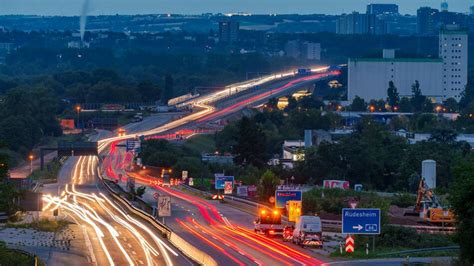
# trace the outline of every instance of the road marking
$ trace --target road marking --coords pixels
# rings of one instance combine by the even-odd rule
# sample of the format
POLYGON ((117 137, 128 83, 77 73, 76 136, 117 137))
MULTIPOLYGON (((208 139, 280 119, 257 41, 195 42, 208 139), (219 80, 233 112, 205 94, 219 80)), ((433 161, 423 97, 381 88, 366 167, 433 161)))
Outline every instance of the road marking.
POLYGON ((132 250, 132 254, 134 255, 138 254, 136 252, 132 250))
POLYGON ((132 248, 132 245, 129 243, 127 244, 129 248, 132 248))

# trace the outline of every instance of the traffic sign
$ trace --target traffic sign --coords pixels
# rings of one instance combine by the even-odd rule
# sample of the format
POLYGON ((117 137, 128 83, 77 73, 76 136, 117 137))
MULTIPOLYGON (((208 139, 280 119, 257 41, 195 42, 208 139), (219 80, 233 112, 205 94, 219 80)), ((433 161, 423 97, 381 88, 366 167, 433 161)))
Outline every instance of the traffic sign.
POLYGON ((154 193, 153 196, 155 200, 158 200, 160 195, 159 193, 154 193))
POLYGON ((353 253, 355 248, 354 247, 355 245, 354 240, 349 234, 346 238, 345 252, 346 251, 348 253, 353 253))
POLYGON ((370 234, 374 235, 376 234, 380 234, 381 217, 381 213, 380 209, 356 209, 344 208, 342 211, 342 234, 370 234))
POLYGON ((224 194, 232 194, 233 190, 233 182, 231 181, 225 181, 224 188, 224 194))
POLYGON ((171 216, 171 197, 169 196, 159 196, 158 201, 158 215, 162 217, 167 216, 171 216))
POLYGON ((290 200, 293 200, 302 201, 302 191, 300 190, 276 190, 275 193, 275 208, 285 208, 286 206, 286 202, 290 200))
POLYGON ((215 189, 219 190, 220 189, 224 189, 225 187, 225 182, 228 181, 232 182, 232 184, 234 180, 234 176, 226 176, 216 175, 215 178, 215 189))
POLYGON ((182 172, 182 180, 186 180, 188 177, 188 171, 184 170, 182 172))

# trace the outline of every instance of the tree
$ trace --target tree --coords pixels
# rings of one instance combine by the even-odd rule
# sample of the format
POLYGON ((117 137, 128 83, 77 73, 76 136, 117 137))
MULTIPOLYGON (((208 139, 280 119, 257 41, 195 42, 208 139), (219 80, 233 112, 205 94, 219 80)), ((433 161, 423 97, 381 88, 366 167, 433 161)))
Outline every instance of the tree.
POLYGON ((237 142, 232 152, 236 155, 234 159, 236 163, 241 164, 250 164, 259 167, 265 165, 269 157, 269 156, 266 152, 266 144, 267 140, 265 135, 260 125, 257 124, 252 120, 247 117, 243 117, 240 121, 237 126, 239 130, 237 137, 237 142))
POLYGON ((270 196, 271 198, 275 193, 276 186, 280 184, 280 180, 272 171, 268 170, 261 176, 260 183, 258 187, 258 193, 261 200, 268 200, 270 196))
POLYGON ((149 81, 141 81, 137 86, 137 91, 140 95, 141 99, 141 101, 146 102, 154 101, 160 99, 161 95, 161 90, 151 82, 149 81))
POLYGON ((165 82, 162 98, 162 102, 165 104, 167 104, 170 99, 172 98, 174 93, 173 88, 173 78, 171 74, 166 74, 164 84, 165 82))
POLYGON ((432 141, 443 143, 453 143, 455 142, 457 137, 457 133, 453 129, 449 128, 435 128, 431 133, 429 140, 432 141))
POLYGON ((426 96, 423 95, 421 91, 419 83, 417 79, 414 84, 412 86, 412 95, 411 102, 415 112, 419 112, 423 111, 423 105, 425 104, 426 96))
POLYGON ((350 106, 351 111, 360 111, 362 112, 367 110, 367 103, 361 97, 357 96, 355 96, 354 100, 353 100, 351 105, 350 106))
POLYGON ((389 86, 387 90, 387 96, 388 94, 387 102, 391 109, 394 110, 394 107, 398 106, 399 104, 400 99, 398 91, 396 87, 395 86, 393 81, 389 81, 389 86))
POLYGON ((455 99, 453 98, 449 98, 445 100, 443 104, 446 109, 447 112, 457 112, 459 109, 459 105, 455 99))
POLYGON ((411 112, 413 111, 413 107, 411 102, 409 98, 405 97, 401 97, 399 109, 401 112, 411 112))
POLYGON ((451 187, 449 199, 456 216, 456 225, 457 229, 456 234, 456 240, 460 246, 460 259, 462 264, 469 265, 474 264, 474 245, 472 245, 472 239, 474 239, 474 205, 470 203, 474 202, 474 190, 472 189, 474 186, 474 157, 472 154, 471 156, 457 165, 454 169, 454 181, 451 187))

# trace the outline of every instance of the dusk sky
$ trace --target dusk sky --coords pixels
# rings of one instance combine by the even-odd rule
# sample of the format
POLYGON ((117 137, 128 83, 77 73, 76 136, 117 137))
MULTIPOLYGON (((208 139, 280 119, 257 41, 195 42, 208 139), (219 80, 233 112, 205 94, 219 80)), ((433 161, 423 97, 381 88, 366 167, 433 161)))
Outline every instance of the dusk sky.
MULTIPOLYGON (((378 0, 374 1, 358 0, 90 0, 90 13, 95 15, 98 14, 140 14, 163 13, 198 14, 209 12, 215 13, 220 12, 224 13, 233 12, 247 12, 256 14, 283 13, 299 13, 303 14, 314 13, 339 14, 345 12, 357 11, 365 12, 365 6, 369 3, 394 3, 399 4, 401 13, 406 14, 415 14, 418 7, 423 6, 428 6, 439 8, 441 0, 378 0)), ((27 14, 50 15, 79 15, 83 0, 0 0, 0 14, 27 14)), ((470 0, 453 0, 448 1, 450 11, 465 12, 469 12, 469 6, 474 5, 474 1, 470 0)))

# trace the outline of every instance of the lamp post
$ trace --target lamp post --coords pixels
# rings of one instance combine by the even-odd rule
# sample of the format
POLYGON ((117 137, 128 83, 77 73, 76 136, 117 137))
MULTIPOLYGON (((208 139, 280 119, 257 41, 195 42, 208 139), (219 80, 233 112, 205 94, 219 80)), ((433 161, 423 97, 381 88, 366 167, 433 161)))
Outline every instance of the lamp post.
POLYGON ((32 155, 31 153, 28 157, 30 161, 30 174, 33 173, 33 162, 32 164, 34 157, 33 153, 32 155))
MULTIPOLYGON (((79 104, 75 106, 75 110, 77 114, 77 125, 79 128, 80 115, 81 109, 82 109, 80 105, 79 104)), ((83 131, 83 126, 81 127, 82 129, 82 133, 83 131)))

